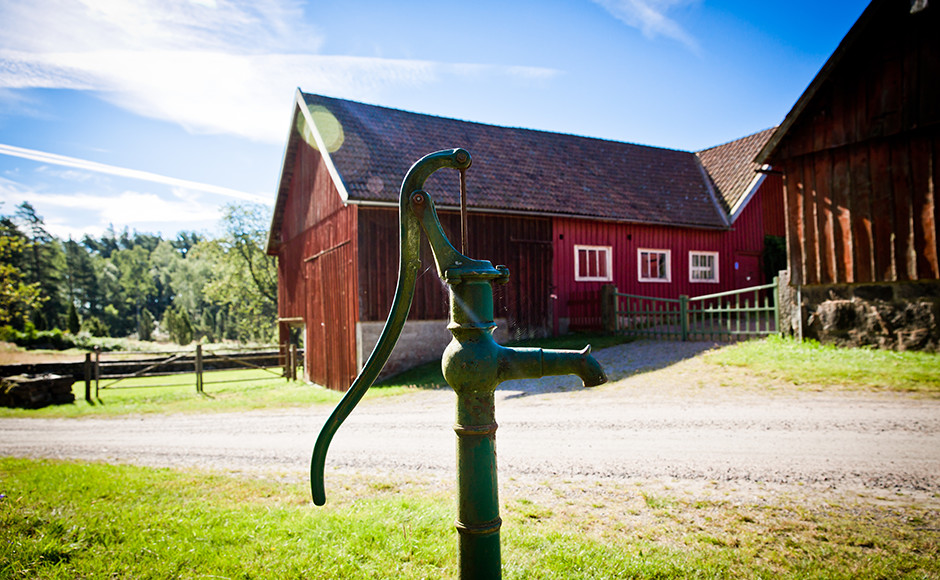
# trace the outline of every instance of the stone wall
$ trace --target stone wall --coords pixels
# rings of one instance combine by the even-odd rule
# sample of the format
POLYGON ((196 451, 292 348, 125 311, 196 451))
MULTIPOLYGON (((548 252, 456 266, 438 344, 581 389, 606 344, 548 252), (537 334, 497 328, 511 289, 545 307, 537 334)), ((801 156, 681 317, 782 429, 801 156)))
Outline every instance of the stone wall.
POLYGON ((787 298, 782 299, 781 326, 785 329, 790 328, 793 335, 817 340, 822 343, 844 346, 870 346, 886 349, 939 351, 940 345, 940 281, 925 281, 870 284, 848 284, 804 286, 800 288, 789 287, 780 294, 790 297, 790 307, 786 308, 787 298))
MULTIPOLYGON (((453 337, 447 328, 448 320, 422 320, 414 321, 408 320, 404 326, 401 335, 379 378, 391 376, 413 367, 436 359, 440 360, 444 350, 453 337)), ((360 370, 371 353, 384 327, 385 322, 358 322, 357 327, 357 361, 360 370)), ((497 328, 493 336, 499 344, 509 341, 508 322, 504 318, 495 320, 497 328)))
POLYGON ((783 270, 778 273, 778 295, 780 332, 786 335, 795 337, 801 340, 802 336, 803 316, 799 307, 800 301, 800 293, 798 288, 790 285, 790 276, 788 270, 783 270))

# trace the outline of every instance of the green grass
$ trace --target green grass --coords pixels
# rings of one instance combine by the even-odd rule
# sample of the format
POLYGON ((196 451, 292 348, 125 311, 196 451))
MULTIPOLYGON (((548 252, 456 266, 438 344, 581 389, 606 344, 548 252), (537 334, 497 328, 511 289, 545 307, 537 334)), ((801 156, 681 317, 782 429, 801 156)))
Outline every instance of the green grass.
MULTIPOLYGON (((0 578, 63 579, 70 578, 456 578, 458 557, 453 502, 449 493, 430 484, 401 481, 363 486, 348 478, 333 491, 325 508, 312 507, 306 485, 174 470, 98 464, 0 458, 0 578)), ((940 570, 936 511, 909 504, 794 505, 784 499, 752 505, 668 496, 658 489, 652 506, 645 506, 654 493, 617 489, 623 507, 595 517, 588 505, 558 510, 514 498, 504 499, 502 541, 504 577, 508 579, 853 578, 939 578, 940 570)))
POLYGON ((744 367, 757 373, 801 385, 835 385, 847 387, 935 394, 940 393, 940 353, 902 352, 864 348, 843 348, 825 345, 812 341, 799 341, 772 336, 765 339, 743 342, 716 351, 708 355, 706 360, 714 364, 744 367))
MULTIPOLYGON (((94 399, 94 382, 92 386, 93 406, 85 402, 85 383, 81 381, 72 385, 76 400, 74 404, 53 406, 31 410, 0 408, 0 417, 69 417, 103 415, 107 416, 152 413, 184 413, 240 411, 266 408, 300 406, 322 403, 334 404, 342 397, 340 393, 300 381, 288 381, 267 371, 253 369, 208 372, 204 374, 203 396, 195 391, 195 373, 165 376, 128 379, 115 383, 111 380, 101 380, 98 399, 94 399)), ((366 396, 371 398, 402 393, 406 388, 371 389, 366 396)))
MULTIPOLYGON (((94 383, 92 389, 93 406, 85 402, 85 382, 76 382, 73 387, 76 403, 31 410, 0 408, 0 417, 71 417, 95 415, 122 415, 144 413, 179 413, 240 411, 265 408, 285 407, 338 402, 342 394, 300 381, 292 382, 269 372, 253 369, 214 371, 205 374, 204 397, 195 392, 195 373, 167 376, 101 381, 97 399, 94 398, 94 383)), ((369 398, 398 395, 419 388, 426 389, 447 388, 438 360, 414 368, 379 382, 365 394, 369 398)), ((590 342, 596 350, 625 342, 623 337, 585 334, 571 334, 567 336, 517 342, 512 345, 541 346, 547 348, 581 348, 590 342)))

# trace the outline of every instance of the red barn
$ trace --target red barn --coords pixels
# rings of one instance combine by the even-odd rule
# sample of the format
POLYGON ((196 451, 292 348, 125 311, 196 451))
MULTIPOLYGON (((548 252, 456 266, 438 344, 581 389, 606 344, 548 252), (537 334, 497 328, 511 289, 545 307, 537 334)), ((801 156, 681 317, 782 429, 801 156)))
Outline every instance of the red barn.
MULTIPOLYGON (((373 347, 385 320, 398 277, 398 188, 409 166, 423 155, 441 149, 464 146, 474 158, 466 177, 469 209, 469 255, 510 267, 510 282, 496 291, 498 340, 567 332, 572 320, 568 305, 598 294, 601 285, 611 283, 628 292, 656 296, 695 295, 754 285, 762 281, 761 255, 766 234, 783 235, 780 178, 759 172, 752 160, 772 132, 768 131, 697 153, 517 128, 508 128, 425 115, 298 92, 267 249, 279 259, 279 321, 283 343, 293 326, 304 328, 307 379, 335 389, 346 390, 373 347)), ((425 246, 427 271, 419 278, 410 319, 386 368, 392 372, 439 356, 448 341, 446 288, 438 279, 425 246)), ((438 205, 445 229, 453 241, 459 237, 457 173, 438 172, 425 185, 438 205)))
POLYGON ((792 283, 800 288, 804 311, 797 317, 808 336, 837 343, 940 349, 940 261, 937 236, 938 206, 936 187, 940 175, 940 6, 928 1, 873 0, 758 155, 758 162, 771 163, 784 174, 789 265, 792 283))

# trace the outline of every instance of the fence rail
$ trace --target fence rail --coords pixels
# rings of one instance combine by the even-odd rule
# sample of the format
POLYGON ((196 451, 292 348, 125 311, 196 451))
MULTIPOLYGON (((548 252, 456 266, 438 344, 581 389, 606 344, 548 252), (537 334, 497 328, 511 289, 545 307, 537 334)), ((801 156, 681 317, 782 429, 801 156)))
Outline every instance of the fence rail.
POLYGON ((92 403, 92 385, 95 399, 100 399, 100 390, 136 388, 179 387, 179 383, 150 384, 146 386, 120 383, 129 379, 145 377, 157 377, 184 374, 193 374, 196 393, 205 394, 204 388, 206 384, 218 384, 232 382, 236 379, 206 380, 208 374, 217 371, 245 368, 261 370, 274 376, 297 380, 297 366, 302 364, 303 351, 292 345, 279 345, 203 352, 202 345, 197 345, 195 351, 102 353, 98 350, 86 354, 84 367, 85 399, 92 403), (150 357, 131 359, 121 357, 144 355, 150 357), (112 360, 101 360, 104 353, 107 358, 116 357, 112 360))
POLYGON ((610 310, 612 317, 612 330, 626 335, 669 340, 707 340, 728 341, 765 336, 777 333, 779 328, 778 281, 775 277, 773 283, 749 288, 694 297, 681 296, 677 299, 668 299, 619 293, 615 290, 609 294, 614 305, 610 310))

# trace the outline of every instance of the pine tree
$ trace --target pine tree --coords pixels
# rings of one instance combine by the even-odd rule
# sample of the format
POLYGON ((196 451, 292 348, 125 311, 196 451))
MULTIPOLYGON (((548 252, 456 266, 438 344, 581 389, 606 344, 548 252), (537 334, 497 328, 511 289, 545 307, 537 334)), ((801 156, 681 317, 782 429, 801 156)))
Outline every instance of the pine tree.
POLYGON ((65 323, 65 320, 59 320, 59 315, 66 312, 66 304, 62 297, 61 286, 65 260, 59 241, 46 230, 43 218, 37 214, 35 208, 28 202, 24 201, 17 207, 14 217, 26 241, 26 247, 23 271, 29 284, 38 284, 42 305, 31 313, 31 317, 37 329, 50 329, 65 323))
POLYGON ((78 334, 80 330, 80 323, 77 311, 75 307, 74 303, 70 303, 69 307, 68 318, 68 329, 71 334, 78 334))
POLYGON ((142 311, 139 319, 138 332, 139 339, 143 341, 151 341, 153 338, 154 322, 154 318, 148 309, 144 308, 142 311))

